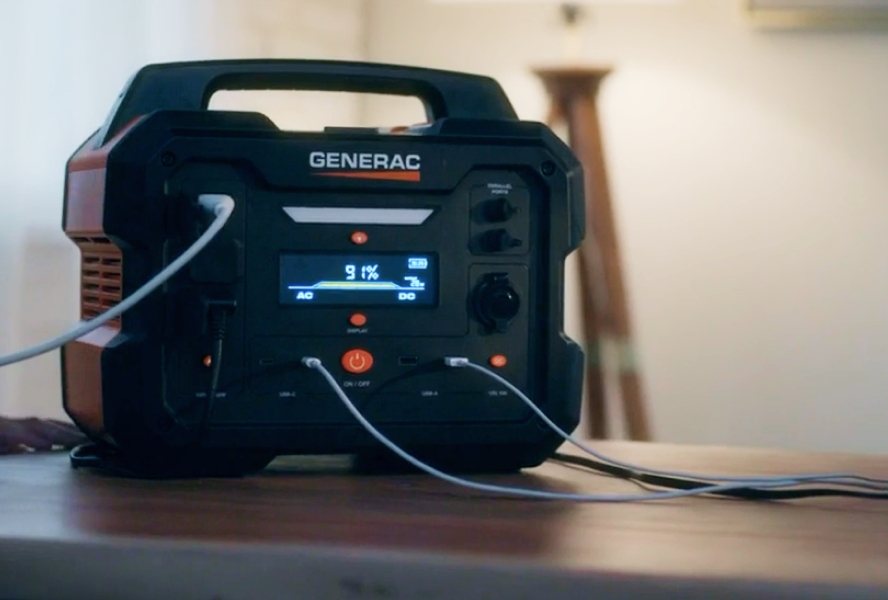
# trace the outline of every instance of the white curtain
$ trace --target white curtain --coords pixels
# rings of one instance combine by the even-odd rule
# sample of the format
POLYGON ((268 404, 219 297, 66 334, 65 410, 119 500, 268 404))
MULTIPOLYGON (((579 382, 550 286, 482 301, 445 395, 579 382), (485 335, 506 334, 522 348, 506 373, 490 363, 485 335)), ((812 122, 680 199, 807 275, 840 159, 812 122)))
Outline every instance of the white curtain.
MULTIPOLYGON (((3 0, 0 4, 0 355, 63 331, 77 320, 77 251, 61 232, 61 212, 65 162, 72 152, 103 122, 112 102, 132 72, 148 62, 203 57, 211 51, 198 23, 206 20, 209 4, 201 0, 153 0, 146 2, 111 0, 3 0)), ((62 416, 57 351, 26 363, 0 369, 0 415, 62 416)))
MULTIPOLYGON (((362 57, 362 0, 0 0, 0 355, 53 336, 70 327, 78 319, 78 252, 61 232, 64 168, 69 155, 103 122, 112 103, 130 75, 147 63, 229 57, 268 57, 354 59, 362 57)), ((21 364, 0 369, 0 415, 62 417, 58 351, 21 364)), ((295 104, 293 98, 263 99, 258 104, 280 123, 300 128, 329 124, 357 124, 358 104, 348 99, 313 99, 295 104)), ((219 108, 257 108, 254 99, 226 98, 219 108)))

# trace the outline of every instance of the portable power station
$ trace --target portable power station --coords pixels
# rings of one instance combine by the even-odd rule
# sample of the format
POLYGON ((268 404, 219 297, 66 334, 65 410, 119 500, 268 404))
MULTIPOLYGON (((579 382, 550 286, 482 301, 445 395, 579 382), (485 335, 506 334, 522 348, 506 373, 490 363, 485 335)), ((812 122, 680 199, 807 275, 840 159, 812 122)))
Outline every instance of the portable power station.
POLYGON ((62 348, 63 400, 67 413, 92 439, 145 469, 204 469, 235 473, 261 468, 279 454, 385 456, 382 447, 357 424, 322 377, 299 361, 305 356, 320 357, 367 419, 403 448, 433 465, 458 470, 508 471, 539 465, 564 442, 508 390, 476 371, 447 369, 444 356, 461 356, 486 365, 527 394, 560 427, 571 432, 579 423, 584 355, 563 332, 564 261, 585 236, 582 167, 564 143, 543 124, 519 120, 500 86, 491 78, 439 70, 337 61, 241 61, 162 64, 144 67, 129 80, 105 124, 68 160, 63 229, 81 252, 81 318, 89 320, 128 297, 188 248, 209 224, 195 202, 202 193, 233 198, 234 212, 216 237, 179 273, 120 317, 62 348), (416 96, 424 103, 429 122, 408 128, 328 128, 321 132, 283 132, 261 113, 208 110, 209 99, 217 90, 324 90, 416 96))

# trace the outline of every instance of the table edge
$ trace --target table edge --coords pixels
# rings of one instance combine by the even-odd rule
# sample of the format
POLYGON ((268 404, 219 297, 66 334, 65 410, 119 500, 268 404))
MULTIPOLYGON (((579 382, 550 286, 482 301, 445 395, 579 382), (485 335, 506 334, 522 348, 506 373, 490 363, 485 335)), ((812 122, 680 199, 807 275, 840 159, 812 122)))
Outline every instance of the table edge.
POLYGON ((105 538, 66 541, 0 537, 0 600, 76 599, 88 597, 125 597, 134 600, 174 597, 183 600, 223 597, 227 600, 254 600, 258 597, 347 598, 370 595, 386 598, 436 600, 447 598, 544 597, 548 600, 587 598, 594 585, 597 600, 616 600, 628 597, 659 598, 693 598, 809 600, 831 599, 856 600, 885 599, 888 587, 769 579, 745 580, 720 577, 692 577, 581 569, 529 561, 456 556, 433 552, 407 552, 338 546, 271 544, 240 545, 231 543, 105 538), (35 563, 47 576, 35 578, 35 563))

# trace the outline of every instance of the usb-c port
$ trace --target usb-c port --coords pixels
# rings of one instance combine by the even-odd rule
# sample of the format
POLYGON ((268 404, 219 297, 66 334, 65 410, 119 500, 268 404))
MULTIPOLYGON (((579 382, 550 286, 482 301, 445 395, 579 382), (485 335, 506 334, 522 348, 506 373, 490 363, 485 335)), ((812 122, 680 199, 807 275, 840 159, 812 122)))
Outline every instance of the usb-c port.
POLYGON ((418 356, 400 356, 397 363, 401 366, 414 366, 418 364, 418 356))

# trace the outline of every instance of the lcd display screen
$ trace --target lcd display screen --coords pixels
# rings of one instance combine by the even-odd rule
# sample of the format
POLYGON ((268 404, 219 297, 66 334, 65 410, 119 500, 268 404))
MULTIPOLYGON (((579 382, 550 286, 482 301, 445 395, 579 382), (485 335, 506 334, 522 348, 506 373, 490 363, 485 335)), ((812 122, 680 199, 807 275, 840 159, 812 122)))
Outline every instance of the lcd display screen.
POLYGON ((434 254, 325 254, 287 253, 280 256, 280 303, 285 305, 416 306, 430 306, 436 304, 438 279, 437 266, 434 254))

